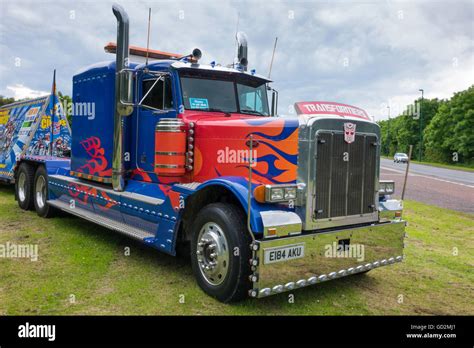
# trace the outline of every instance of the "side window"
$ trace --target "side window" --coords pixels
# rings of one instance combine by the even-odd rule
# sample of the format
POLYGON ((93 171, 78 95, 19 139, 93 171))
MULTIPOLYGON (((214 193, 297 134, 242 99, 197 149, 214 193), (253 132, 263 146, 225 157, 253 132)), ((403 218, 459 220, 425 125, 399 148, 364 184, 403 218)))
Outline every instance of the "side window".
POLYGON ((161 110, 173 108, 172 91, 171 84, 171 80, 169 76, 162 76, 162 77, 143 80, 142 85, 142 95, 146 96, 143 100, 141 104, 152 108, 161 110))
POLYGON ((265 86, 255 88, 250 86, 238 84, 237 87, 239 97, 239 101, 241 110, 252 111, 267 114, 268 112, 266 104, 267 103, 265 86))
POLYGON ((241 108, 248 110, 250 110, 262 112, 262 98, 259 90, 254 90, 249 92, 241 94, 240 98, 240 102, 241 108))

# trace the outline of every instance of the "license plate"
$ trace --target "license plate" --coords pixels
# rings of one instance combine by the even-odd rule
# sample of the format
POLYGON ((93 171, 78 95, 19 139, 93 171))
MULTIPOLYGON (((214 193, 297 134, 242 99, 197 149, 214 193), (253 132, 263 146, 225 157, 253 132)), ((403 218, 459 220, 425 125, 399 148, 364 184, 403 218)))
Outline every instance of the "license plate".
POLYGON ((267 264, 279 262, 292 260, 304 257, 304 243, 299 243, 301 244, 296 244, 279 247, 276 247, 264 249, 264 264, 267 264))

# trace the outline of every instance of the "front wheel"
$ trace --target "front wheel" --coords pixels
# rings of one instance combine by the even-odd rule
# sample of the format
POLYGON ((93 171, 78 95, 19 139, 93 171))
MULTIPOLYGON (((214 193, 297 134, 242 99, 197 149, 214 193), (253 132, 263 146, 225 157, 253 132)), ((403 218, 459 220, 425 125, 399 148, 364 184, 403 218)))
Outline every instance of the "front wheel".
POLYGON ((49 218, 55 215, 56 210, 47 203, 48 197, 48 185, 47 174, 46 170, 44 166, 40 166, 37 170, 35 175, 34 186, 34 203, 35 209, 37 213, 40 217, 49 218))
POLYGON ((245 224, 245 216, 239 208, 233 205, 220 203, 213 203, 203 208, 197 216, 194 224, 191 245, 191 259, 193 272, 200 287, 209 295, 223 302, 231 302, 241 300, 247 296, 252 284, 249 279, 251 271, 249 261, 251 257, 250 245, 251 239, 245 224))

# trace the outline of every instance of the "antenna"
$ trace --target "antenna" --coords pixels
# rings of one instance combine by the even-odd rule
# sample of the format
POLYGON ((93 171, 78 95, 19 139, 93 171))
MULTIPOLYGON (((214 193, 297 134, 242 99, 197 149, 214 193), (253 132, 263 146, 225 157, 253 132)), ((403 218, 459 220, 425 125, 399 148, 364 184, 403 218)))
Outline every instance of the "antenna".
POLYGON ((273 51, 271 60, 269 69, 268 78, 270 78, 272 69, 273 61, 274 61, 274 57, 276 49, 278 37, 275 38, 275 39, 273 51))
POLYGON ((146 62, 145 66, 149 65, 148 64, 149 52, 149 45, 150 33, 151 15, 151 8, 149 8, 148 28, 147 39, 147 45, 146 58, 146 62))

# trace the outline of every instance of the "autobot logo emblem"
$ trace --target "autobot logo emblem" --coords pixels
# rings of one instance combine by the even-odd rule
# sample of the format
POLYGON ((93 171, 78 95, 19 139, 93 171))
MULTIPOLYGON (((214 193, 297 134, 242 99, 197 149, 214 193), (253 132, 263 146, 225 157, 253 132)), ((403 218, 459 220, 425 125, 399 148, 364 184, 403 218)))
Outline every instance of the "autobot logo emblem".
POLYGON ((350 143, 354 142, 355 138, 356 126, 356 124, 350 123, 344 123, 344 138, 345 142, 350 143))

